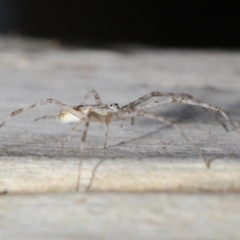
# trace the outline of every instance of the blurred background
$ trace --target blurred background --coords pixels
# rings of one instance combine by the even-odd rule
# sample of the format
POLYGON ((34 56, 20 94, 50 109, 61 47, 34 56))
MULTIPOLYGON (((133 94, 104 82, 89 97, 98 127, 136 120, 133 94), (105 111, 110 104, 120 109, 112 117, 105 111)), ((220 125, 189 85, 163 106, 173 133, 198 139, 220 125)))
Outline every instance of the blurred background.
POLYGON ((240 2, 232 0, 203 0, 199 1, 191 0, 131 1, 116 0, 112 1, 86 1, 80 0, 58 1, 40 0, 42 1, 22 0, 0 0, 0 34, 19 34, 25 36, 57 39, 63 42, 99 45, 121 43, 129 43, 153 45, 159 47, 179 47, 202 48, 239 48, 240 44, 240 36, 239 32, 240 18, 240 2))

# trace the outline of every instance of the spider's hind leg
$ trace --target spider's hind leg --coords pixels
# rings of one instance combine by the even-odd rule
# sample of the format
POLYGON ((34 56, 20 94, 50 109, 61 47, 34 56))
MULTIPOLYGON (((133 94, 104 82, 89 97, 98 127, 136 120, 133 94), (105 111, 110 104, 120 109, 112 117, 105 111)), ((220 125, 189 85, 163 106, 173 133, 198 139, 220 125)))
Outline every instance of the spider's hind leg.
POLYGON ((44 116, 34 119, 34 121, 37 121, 45 119, 55 119, 53 120, 59 119, 59 114, 57 115, 50 115, 44 116))
POLYGON ((216 116, 209 110, 212 110, 218 112, 238 131, 239 134, 240 132, 235 125, 229 118, 226 114, 221 108, 213 106, 213 105, 197 101, 192 97, 186 96, 181 96, 181 94, 179 94, 180 96, 169 97, 159 101, 150 102, 145 104, 141 104, 136 110, 144 111, 154 108, 169 104, 175 103, 177 102, 189 105, 200 107, 206 111, 210 116, 220 124, 221 124, 226 131, 228 131, 228 130, 225 124, 216 116))
POLYGON ((192 99, 193 97, 192 95, 183 93, 179 93, 163 92, 153 91, 153 92, 146 94, 138 99, 131 102, 121 108, 122 109, 128 109, 135 110, 135 107, 147 101, 152 98, 157 97, 179 97, 183 98, 192 99))
POLYGON ((76 190, 77 192, 80 188, 81 184, 80 185, 81 176, 81 172, 83 159, 84 153, 84 147, 86 142, 87 136, 87 134, 91 120, 96 120, 99 122, 106 123, 106 127, 104 144, 104 148, 106 148, 107 144, 108 134, 109 129, 109 125, 112 120, 112 114, 110 113, 106 116, 107 115, 102 115, 95 112, 88 112, 88 113, 85 119, 85 128, 83 132, 81 140, 80 155, 78 166, 78 170, 76 186, 76 190))
MULTIPOLYGON (((216 107, 210 104, 205 103, 197 101, 198 100, 192 99, 176 98, 175 99, 175 100, 184 104, 192 105, 204 108, 207 110, 209 109, 220 113, 233 127, 240 135, 240 132, 236 125, 233 122, 227 115, 220 107, 216 107)), ((223 125, 219 119, 217 121, 221 124, 222 124, 225 129, 226 129, 226 126, 223 125)))
POLYGON ((64 108, 69 111, 76 115, 79 115, 75 110, 69 107, 65 104, 57 100, 50 98, 43 100, 38 103, 30 105, 30 106, 23 108, 17 110, 10 113, 0 125, 0 128, 4 125, 13 117, 26 111, 39 107, 43 105, 50 104, 54 104, 62 108, 64 108))

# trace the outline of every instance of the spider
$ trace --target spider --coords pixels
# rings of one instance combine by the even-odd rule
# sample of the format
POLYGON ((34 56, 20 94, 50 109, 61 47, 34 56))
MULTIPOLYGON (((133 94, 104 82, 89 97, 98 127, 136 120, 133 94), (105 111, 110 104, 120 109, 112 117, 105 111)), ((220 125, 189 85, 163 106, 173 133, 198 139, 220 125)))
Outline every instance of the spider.
POLYGON ((200 102, 194 99, 192 95, 183 93, 179 93, 159 92, 155 91, 147 94, 138 99, 127 104, 120 108, 117 103, 107 104, 109 105, 103 104, 97 92, 93 90, 85 95, 84 100, 82 104, 74 107, 71 107, 57 100, 50 98, 41 101, 25 108, 22 108, 12 112, 0 125, 0 129, 5 124, 13 117, 21 113, 46 104, 51 103, 57 105, 62 109, 58 115, 51 115, 45 116, 35 119, 35 121, 46 119, 59 119, 61 122, 66 123, 76 122, 70 133, 62 144, 62 146, 68 142, 75 131, 77 130, 81 123, 85 122, 85 128, 82 135, 81 142, 81 151, 76 189, 78 192, 80 184, 80 176, 82 156, 90 122, 96 122, 105 123, 106 127, 104 144, 104 148, 106 148, 108 135, 109 125, 112 121, 122 121, 121 128, 127 118, 131 118, 132 126, 134 123, 134 117, 142 117, 159 121, 168 124, 177 130, 188 143, 191 148, 202 158, 208 168, 210 168, 210 160, 206 159, 199 148, 188 138, 178 125, 169 119, 146 112, 147 110, 169 104, 177 102, 185 104, 197 106, 202 108, 205 110, 228 131, 227 126, 208 110, 209 109, 220 113, 234 128, 240 134, 239 130, 222 109, 206 103, 200 102), (83 104, 89 96, 94 96, 96 104, 88 105, 83 104), (166 97, 163 99, 150 102, 145 102, 154 97, 166 97))

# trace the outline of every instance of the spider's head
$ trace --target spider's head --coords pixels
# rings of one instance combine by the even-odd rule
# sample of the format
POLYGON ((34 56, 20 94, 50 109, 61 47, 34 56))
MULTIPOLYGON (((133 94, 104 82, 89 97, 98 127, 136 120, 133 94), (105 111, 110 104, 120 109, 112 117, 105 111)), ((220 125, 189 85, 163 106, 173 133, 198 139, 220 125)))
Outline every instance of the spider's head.
POLYGON ((120 108, 118 104, 116 103, 112 103, 114 104, 109 104, 108 107, 114 112, 118 112, 116 111, 120 110, 120 108))

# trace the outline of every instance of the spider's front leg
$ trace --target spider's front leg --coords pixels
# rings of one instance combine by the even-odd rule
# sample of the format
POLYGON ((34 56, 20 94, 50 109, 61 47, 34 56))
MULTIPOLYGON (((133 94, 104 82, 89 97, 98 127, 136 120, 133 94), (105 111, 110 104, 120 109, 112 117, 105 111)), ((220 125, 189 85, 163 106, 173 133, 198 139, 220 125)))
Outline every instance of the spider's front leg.
POLYGON ((141 104, 154 97, 170 97, 168 96, 174 97, 178 97, 189 98, 189 99, 193 98, 193 96, 189 94, 182 93, 178 93, 162 92, 154 91, 141 97, 134 101, 133 101, 126 105, 122 107, 122 110, 129 108, 133 110, 135 110, 135 107, 141 104))
MULTIPOLYGON (((189 94, 179 93, 177 93, 163 92, 154 91, 141 97, 134 101, 133 101, 126 105, 121 108, 124 111, 128 110, 132 111, 136 111, 136 107, 141 104, 154 97, 160 97, 173 96, 177 96, 189 98, 193 98, 193 96, 189 94)), ((134 117, 131 117, 131 123, 133 126, 134 122, 134 117)), ((124 119, 124 121, 123 124, 125 121, 124 119)))
POLYGON ((175 97, 169 97, 171 98, 166 98, 160 101, 156 101, 148 103, 137 108, 138 111, 143 111, 154 108, 158 107, 172 103, 176 103, 177 102, 189 105, 191 105, 203 108, 205 110, 217 121, 224 127, 227 132, 228 130, 226 126, 226 125, 210 112, 209 113, 209 109, 220 113, 225 119, 229 121, 229 122, 240 135, 240 131, 230 119, 224 111, 219 107, 213 106, 213 105, 201 102, 198 101, 193 98, 175 97))

